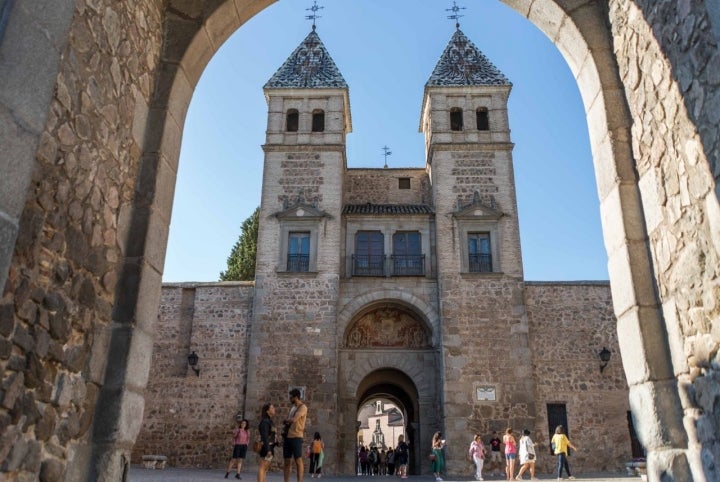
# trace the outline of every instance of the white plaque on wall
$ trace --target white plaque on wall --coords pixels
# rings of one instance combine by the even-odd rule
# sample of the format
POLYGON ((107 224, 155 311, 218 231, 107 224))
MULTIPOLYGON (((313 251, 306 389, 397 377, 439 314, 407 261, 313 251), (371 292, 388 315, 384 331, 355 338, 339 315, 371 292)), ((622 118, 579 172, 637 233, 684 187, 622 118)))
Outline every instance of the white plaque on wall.
POLYGON ((476 399, 479 401, 496 401, 496 390, 495 386, 491 385, 478 385, 476 388, 476 399))

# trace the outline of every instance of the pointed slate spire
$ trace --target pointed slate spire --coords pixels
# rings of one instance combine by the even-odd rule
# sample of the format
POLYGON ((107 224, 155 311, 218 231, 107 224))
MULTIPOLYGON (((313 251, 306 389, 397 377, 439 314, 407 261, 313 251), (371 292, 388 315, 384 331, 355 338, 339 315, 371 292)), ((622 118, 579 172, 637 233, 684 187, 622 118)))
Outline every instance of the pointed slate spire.
POLYGON ((348 86, 314 28, 265 85, 264 88, 347 88, 348 86))
POLYGON ((466 37, 462 31, 458 28, 452 37, 425 86, 457 86, 480 85, 512 85, 505 75, 497 69, 481 51, 466 37))

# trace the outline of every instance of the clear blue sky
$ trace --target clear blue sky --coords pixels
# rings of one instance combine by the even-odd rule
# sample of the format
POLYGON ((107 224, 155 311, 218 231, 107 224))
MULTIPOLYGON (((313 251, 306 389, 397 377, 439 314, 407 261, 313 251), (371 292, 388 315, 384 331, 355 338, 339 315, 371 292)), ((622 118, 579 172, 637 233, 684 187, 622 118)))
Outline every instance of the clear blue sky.
MULTIPOLYGON (((497 0, 465 1, 461 29, 512 82, 509 109, 525 278, 529 280, 607 280, 607 260, 600 227, 599 206, 584 111, 576 83, 559 51, 533 24, 497 0)), ((239 236, 241 224, 259 204, 267 111, 262 86, 311 30, 311 23, 304 18, 312 1, 281 0, 252 18, 228 39, 208 65, 194 93, 185 124, 163 281, 214 281, 226 267, 226 259, 239 236)), ((383 167, 382 146, 390 146, 389 167, 424 167, 424 140, 418 129, 423 87, 455 29, 454 21, 446 18, 452 2, 429 0, 325 0, 316 26, 319 35, 349 85, 353 132, 347 136, 348 167, 383 167)))

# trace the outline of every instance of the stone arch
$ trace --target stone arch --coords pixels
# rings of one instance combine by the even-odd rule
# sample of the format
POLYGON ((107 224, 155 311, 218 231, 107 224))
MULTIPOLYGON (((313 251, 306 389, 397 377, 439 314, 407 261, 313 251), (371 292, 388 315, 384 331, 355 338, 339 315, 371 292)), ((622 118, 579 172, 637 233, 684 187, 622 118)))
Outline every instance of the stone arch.
MULTIPOLYGON (((559 48, 576 77, 586 110, 596 174, 622 353, 639 431, 650 452, 651 471, 679 480, 717 478, 716 468, 706 461, 719 459, 716 395, 704 387, 717 385, 718 372, 711 362, 717 347, 717 296, 720 243, 720 210, 718 200, 717 78, 717 7, 710 1, 643 0, 599 2, 569 2, 557 0, 503 0, 546 33, 559 48), (680 398, 677 380, 690 387, 680 398), (688 431, 683 427, 683 410, 690 414, 688 431), (693 287, 685 287, 687 277, 699 280, 693 287), (700 400, 695 392, 709 395, 700 400)), ((271 4, 271 0, 228 0, 216 3, 199 0, 176 5, 171 2, 142 5, 163 25, 149 41, 136 48, 151 57, 153 89, 150 94, 142 77, 127 81, 137 94, 130 101, 133 141, 121 151, 138 195, 112 210, 119 266, 109 277, 88 273, 85 294, 91 285, 104 286, 111 299, 99 308, 112 322, 110 328, 98 328, 86 350, 93 359, 107 355, 108 364, 92 363, 92 372, 82 374, 102 387, 94 414, 105 422, 72 456, 76 467, 90 464, 109 479, 119 479, 125 466, 123 460, 138 430, 131 414, 142 409, 142 390, 145 385, 182 130, 192 91, 208 61, 226 38, 252 16, 271 4)), ((2 173, 10 173, 0 190, 0 253, 0 284, 16 288, 14 276, 7 277, 14 249, 41 250, 37 226, 51 209, 44 207, 60 188, 39 182, 36 189, 28 191, 24 209, 18 201, 32 181, 32 168, 67 182, 88 174, 63 174, 52 156, 57 128, 46 121, 50 103, 65 101, 62 89, 56 89, 55 99, 49 102, 52 80, 63 65, 72 70, 79 37, 73 37, 65 60, 59 60, 67 40, 65 32, 75 7, 73 21, 115 19, 111 6, 100 12, 96 3, 63 1, 50 22, 39 11, 31 14, 16 2, 4 2, 2 9, 10 8, 7 28, 0 26, 2 58, 18 45, 29 45, 27 53, 46 51, 17 64, 4 60, 0 73, 0 113, 3 117, 0 145, 9 146, 0 158, 2 173), (44 67, 36 88, 18 85, 37 74, 36 62, 44 67), (31 30, 33 40, 52 38, 48 49, 18 37, 31 30)), ((12 264, 13 272, 39 270, 44 261, 20 255, 12 264)), ((91 243, 88 233, 71 233, 69 228, 64 236, 91 243)), ((81 371, 63 362, 60 376, 81 371)), ((103 25, 110 37, 118 26, 106 21, 103 25)), ((69 114, 75 121, 80 107, 69 106, 69 114)), ((11 290, 9 306, 21 297, 11 290)), ((77 302, 77 290, 70 299, 77 302)))
POLYGON ((411 293, 401 290, 376 290, 378 291, 367 292, 354 298, 343 307, 337 316, 337 322, 338 332, 346 334, 348 328, 354 317, 362 311, 384 303, 391 302, 396 305, 404 307, 417 315, 429 328, 433 334, 433 344, 436 345, 439 340, 439 316, 436 309, 421 299, 411 293))

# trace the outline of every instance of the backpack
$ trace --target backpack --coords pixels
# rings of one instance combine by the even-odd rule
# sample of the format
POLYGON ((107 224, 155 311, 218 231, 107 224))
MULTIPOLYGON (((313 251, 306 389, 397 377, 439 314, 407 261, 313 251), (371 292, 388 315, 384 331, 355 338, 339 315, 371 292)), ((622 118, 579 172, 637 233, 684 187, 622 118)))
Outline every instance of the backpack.
POLYGON ((377 453, 375 450, 371 450, 368 456, 368 458, 369 462, 373 464, 373 465, 377 463, 377 453))

